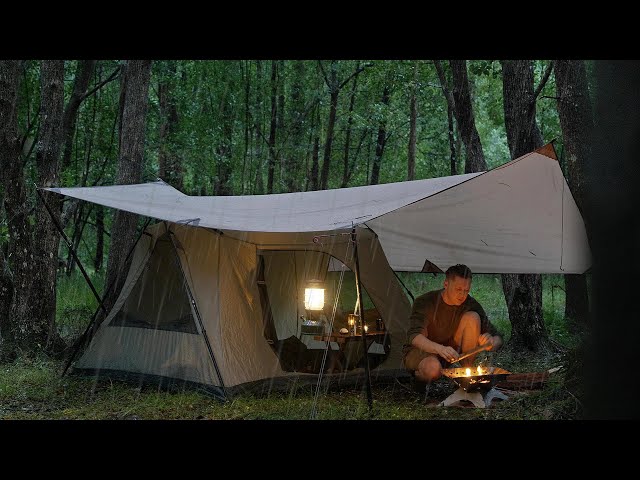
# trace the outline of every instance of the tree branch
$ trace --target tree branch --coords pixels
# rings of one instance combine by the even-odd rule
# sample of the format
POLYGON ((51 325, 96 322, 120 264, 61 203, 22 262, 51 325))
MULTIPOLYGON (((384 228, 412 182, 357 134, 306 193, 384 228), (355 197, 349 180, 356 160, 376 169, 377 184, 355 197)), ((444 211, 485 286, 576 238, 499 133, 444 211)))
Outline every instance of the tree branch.
POLYGON ((111 74, 110 76, 101 82, 92 89, 82 96, 80 102, 84 101, 87 98, 95 93, 100 89, 106 84, 116 79, 120 72, 121 66, 119 65, 111 74))
POLYGON ((362 72, 367 66, 371 66, 373 64, 369 63, 366 63, 356 69, 351 75, 338 86, 338 90, 340 90, 355 76, 362 72))
POLYGON ((434 65, 436 69, 440 82, 440 87, 443 91, 443 93, 450 106, 453 112, 455 109, 455 102, 452 93, 448 87, 444 70, 439 60, 433 60, 434 65))
POLYGON ((539 85, 535 91, 533 95, 532 102, 535 102, 538 96, 539 95, 546 84, 549 78, 554 66, 554 61, 551 61, 547 68, 539 85))
POLYGON ((326 84, 331 91, 332 87, 329 81, 324 68, 321 60, 318 60, 318 64, 320 68, 324 79, 326 84))

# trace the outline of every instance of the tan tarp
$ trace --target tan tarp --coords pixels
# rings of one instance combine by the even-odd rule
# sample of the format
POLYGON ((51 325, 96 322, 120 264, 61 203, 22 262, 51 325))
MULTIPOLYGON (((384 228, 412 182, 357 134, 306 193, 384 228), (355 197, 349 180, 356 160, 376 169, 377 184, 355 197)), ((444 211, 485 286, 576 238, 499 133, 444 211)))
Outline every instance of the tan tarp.
POLYGON ((185 195, 162 182, 138 185, 74 188, 50 188, 54 192, 154 218, 218 229, 228 235, 252 243, 308 243, 314 234, 327 233, 357 225, 366 226, 378 235, 379 241, 392 268, 397 271, 421 271, 428 260, 443 270, 453 263, 465 263, 476 273, 583 273, 590 267, 590 254, 583 220, 556 160, 535 151, 488 172, 388 184, 319 191, 253 196, 201 197, 185 195))

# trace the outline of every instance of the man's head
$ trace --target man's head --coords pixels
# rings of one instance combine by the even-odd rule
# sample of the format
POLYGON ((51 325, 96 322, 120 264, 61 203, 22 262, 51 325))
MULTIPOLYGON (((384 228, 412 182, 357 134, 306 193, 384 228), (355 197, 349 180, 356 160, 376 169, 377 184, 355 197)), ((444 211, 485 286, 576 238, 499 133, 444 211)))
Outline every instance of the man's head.
POLYGON ((443 297, 444 301, 450 305, 461 305, 466 299, 471 288, 472 274, 470 270, 466 265, 461 264, 457 264, 448 268, 445 274, 443 297))

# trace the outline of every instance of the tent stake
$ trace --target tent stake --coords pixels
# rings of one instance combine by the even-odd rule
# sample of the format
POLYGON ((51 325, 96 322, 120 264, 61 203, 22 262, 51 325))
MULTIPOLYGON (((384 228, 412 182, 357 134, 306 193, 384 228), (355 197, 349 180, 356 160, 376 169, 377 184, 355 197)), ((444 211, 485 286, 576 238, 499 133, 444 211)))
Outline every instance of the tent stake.
POLYGON ((369 411, 372 411, 372 396, 370 372, 366 338, 363 303, 361 288, 358 251, 357 242, 356 226, 353 226, 351 234, 351 239, 354 244, 355 270, 355 275, 358 303, 358 307, 360 315, 360 319, 362 336, 362 341, 364 349, 366 385, 366 389, 369 411))

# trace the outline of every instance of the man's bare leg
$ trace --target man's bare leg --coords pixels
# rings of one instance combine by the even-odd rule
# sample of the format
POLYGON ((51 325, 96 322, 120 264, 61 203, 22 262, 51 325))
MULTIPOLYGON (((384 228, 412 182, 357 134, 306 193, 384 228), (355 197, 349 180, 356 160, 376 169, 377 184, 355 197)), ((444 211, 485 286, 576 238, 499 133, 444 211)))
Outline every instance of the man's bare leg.
MULTIPOLYGON (((453 339, 459 353, 467 352, 477 346, 478 337, 480 336, 480 317, 476 312, 470 311, 463 314, 457 330, 454 335, 453 339)), ((463 367, 469 367, 473 365, 476 355, 473 355, 462 360, 460 363, 463 367)))

